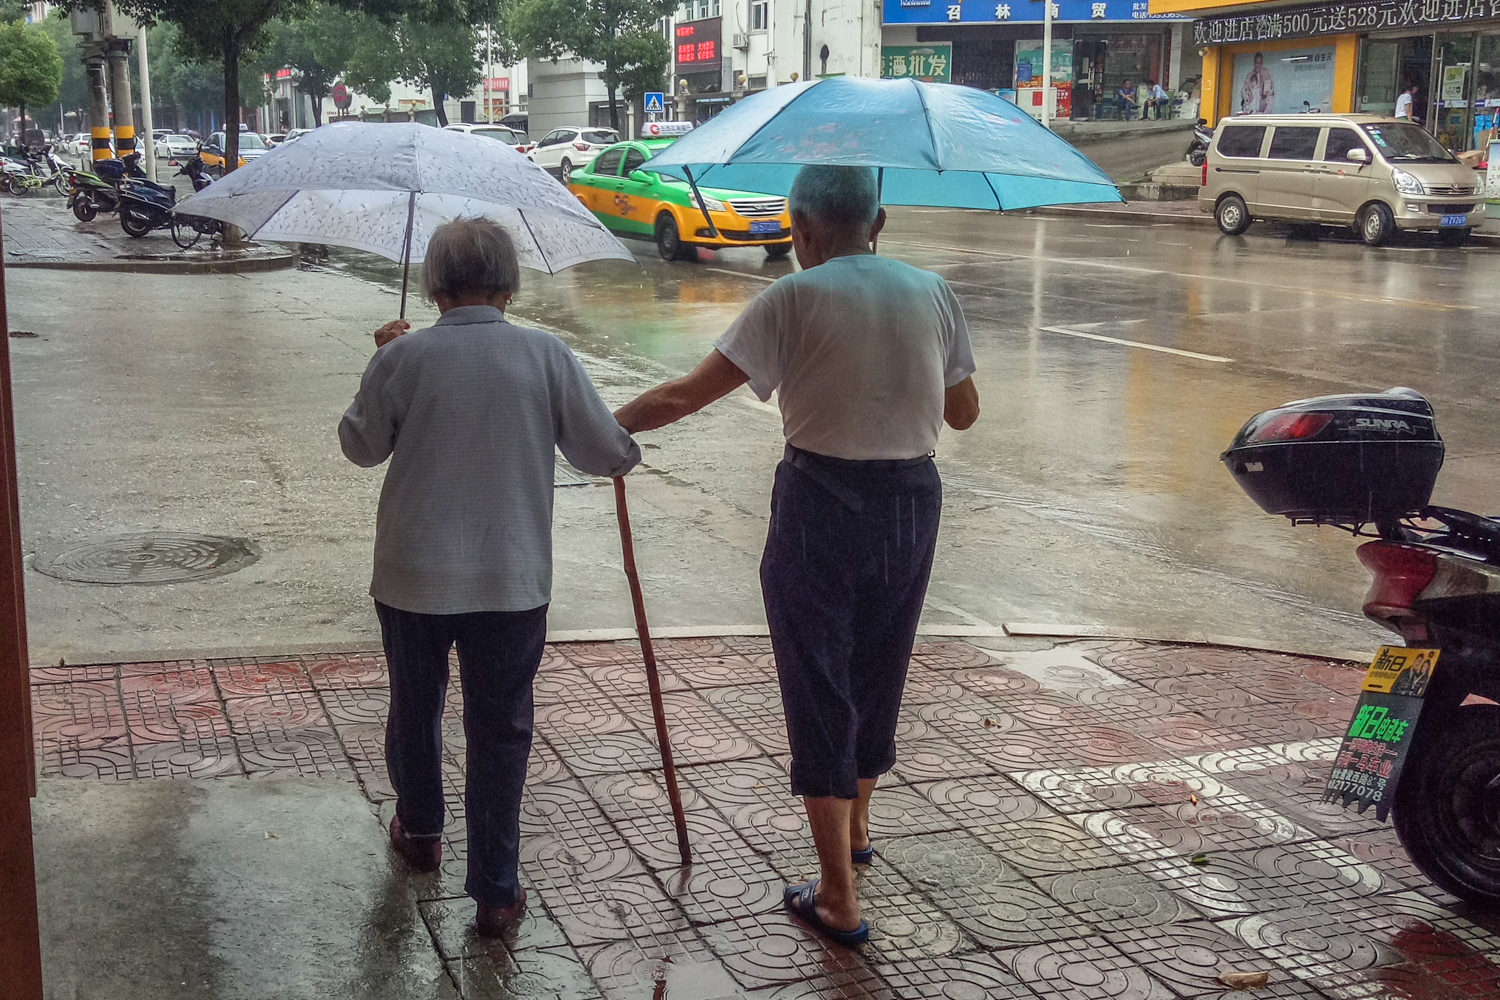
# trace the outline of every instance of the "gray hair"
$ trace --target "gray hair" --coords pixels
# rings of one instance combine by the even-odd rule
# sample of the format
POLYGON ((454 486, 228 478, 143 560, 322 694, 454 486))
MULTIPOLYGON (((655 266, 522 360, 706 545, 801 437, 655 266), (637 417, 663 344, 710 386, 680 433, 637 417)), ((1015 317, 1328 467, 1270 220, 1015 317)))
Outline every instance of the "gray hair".
POLYGON ((875 170, 867 167, 831 165, 808 165, 801 168, 794 179, 789 198, 790 211, 832 227, 865 230, 874 224, 880 208, 875 170))
POLYGON ((430 302, 435 296, 456 297, 475 295, 514 294, 520 287, 520 266, 514 244, 510 235, 501 225, 487 218, 459 218, 436 228, 431 235, 421 270, 421 284, 425 296, 430 302))

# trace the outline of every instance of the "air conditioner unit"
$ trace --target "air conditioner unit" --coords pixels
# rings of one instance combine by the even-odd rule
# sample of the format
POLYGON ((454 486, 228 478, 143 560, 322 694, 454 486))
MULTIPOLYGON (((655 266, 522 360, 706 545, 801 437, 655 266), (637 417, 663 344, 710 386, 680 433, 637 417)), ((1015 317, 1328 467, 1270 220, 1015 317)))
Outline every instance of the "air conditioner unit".
POLYGON ((748 33, 735 33, 733 36, 733 47, 738 50, 748 50, 750 43, 750 37, 748 33))

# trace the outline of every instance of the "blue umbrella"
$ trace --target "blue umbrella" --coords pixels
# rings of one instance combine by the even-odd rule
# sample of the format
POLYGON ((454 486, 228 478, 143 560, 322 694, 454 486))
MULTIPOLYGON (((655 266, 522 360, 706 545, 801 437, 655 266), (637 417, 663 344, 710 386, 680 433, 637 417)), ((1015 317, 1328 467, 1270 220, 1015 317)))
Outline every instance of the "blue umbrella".
POLYGON ((1106 174, 1077 150, 1010 103, 987 92, 958 85, 842 77, 776 87, 746 98, 649 160, 649 169, 716 187, 787 195, 799 167, 808 164, 859 165, 878 170, 882 204, 1009 210, 1059 204, 1124 201, 1106 174))

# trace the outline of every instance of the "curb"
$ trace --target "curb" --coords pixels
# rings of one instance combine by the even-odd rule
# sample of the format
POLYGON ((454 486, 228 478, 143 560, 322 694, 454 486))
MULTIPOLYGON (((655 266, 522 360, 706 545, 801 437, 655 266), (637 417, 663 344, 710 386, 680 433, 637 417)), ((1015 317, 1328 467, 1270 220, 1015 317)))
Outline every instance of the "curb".
POLYGON ((298 254, 287 252, 238 260, 179 260, 167 258, 147 259, 119 259, 100 261, 5 261, 6 269, 51 269, 69 271, 181 275, 258 273, 293 268, 299 260, 298 254))
MULTIPOLYGON (((919 626, 918 635, 930 639, 956 638, 963 639, 1039 638, 1061 640, 1094 639, 1128 640, 1176 645, 1213 646, 1267 652, 1359 664, 1370 661, 1374 653, 1328 647, 1276 644, 1248 638, 1191 633, 1158 635, 1114 627, 1072 624, 1006 623, 1001 626, 959 626, 933 623, 919 626)), ((271 657, 322 654, 377 654, 384 651, 379 641, 373 638, 365 641, 161 649, 140 651, 86 652, 63 658, 67 667, 130 663, 153 663, 192 660, 271 657)), ((652 639, 714 638, 727 636, 756 637, 769 635, 764 625, 668 626, 651 630, 652 639)), ((622 641, 634 640, 637 636, 634 627, 549 631, 546 640, 549 644, 622 641)), ((32 668, 54 667, 58 665, 33 659, 32 668)))

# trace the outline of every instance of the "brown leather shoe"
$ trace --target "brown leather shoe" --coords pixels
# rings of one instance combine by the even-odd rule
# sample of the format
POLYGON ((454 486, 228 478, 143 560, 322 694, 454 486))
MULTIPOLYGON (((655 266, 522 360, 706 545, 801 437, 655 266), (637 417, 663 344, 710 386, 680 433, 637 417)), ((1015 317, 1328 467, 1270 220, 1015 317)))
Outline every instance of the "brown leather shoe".
POLYGON ((419 872, 434 872, 440 867, 442 846, 440 838, 422 839, 413 839, 403 830, 398 817, 393 817, 389 827, 391 845, 413 870, 419 872))
POLYGON ((527 891, 522 887, 519 897, 515 903, 504 907, 490 906, 483 903, 478 904, 476 918, 476 929, 479 936, 492 938, 502 936, 506 931, 511 930, 523 915, 527 900, 527 891))

